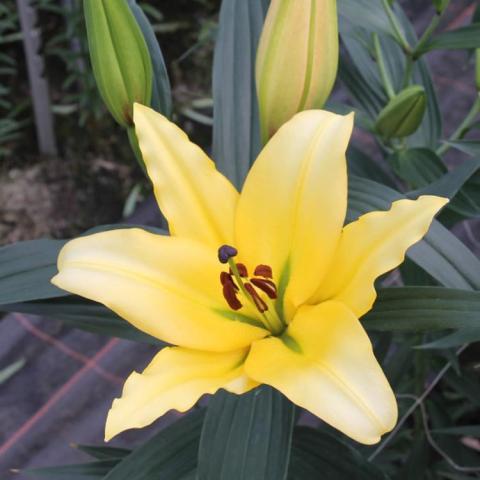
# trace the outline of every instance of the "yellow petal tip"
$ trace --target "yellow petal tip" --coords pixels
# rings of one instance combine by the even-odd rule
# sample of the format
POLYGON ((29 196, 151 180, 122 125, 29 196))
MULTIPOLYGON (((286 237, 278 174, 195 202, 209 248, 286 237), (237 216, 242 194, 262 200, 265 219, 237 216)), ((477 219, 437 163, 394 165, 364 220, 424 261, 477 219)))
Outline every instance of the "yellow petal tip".
POLYGON ((64 285, 62 272, 60 272, 50 279, 50 283, 57 287, 58 288, 65 290, 64 285))
POLYGON ((438 211, 450 201, 448 198, 439 196, 431 195, 422 195, 416 200, 424 202, 433 208, 438 211))
POLYGON ((59 279, 58 281, 59 274, 56 275, 50 279, 50 282, 54 285, 58 287, 59 285, 59 279))

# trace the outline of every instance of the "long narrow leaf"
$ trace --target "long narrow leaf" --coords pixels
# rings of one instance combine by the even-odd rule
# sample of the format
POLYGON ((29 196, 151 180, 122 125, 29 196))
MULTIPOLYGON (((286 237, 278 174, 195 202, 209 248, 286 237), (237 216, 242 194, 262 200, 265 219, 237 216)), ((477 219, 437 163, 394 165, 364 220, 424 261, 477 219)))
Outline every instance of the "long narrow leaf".
MULTIPOLYGON (((419 242, 407 251, 407 256, 442 285, 452 288, 471 290, 480 290, 480 260, 453 234, 438 222, 434 221, 427 235, 419 242)), ((372 181, 351 175, 349 179, 349 210, 347 216, 348 221, 353 221, 361 215, 374 210, 385 210, 389 209, 393 201, 404 198, 402 194, 390 188, 372 181)))
POLYGON ((104 480, 180 480, 191 474, 196 469, 198 448, 202 423, 204 418, 204 410, 198 410, 177 421, 157 434, 148 441, 134 450, 106 475, 104 480))
POLYGON ((374 307, 362 320, 365 327, 370 330, 385 331, 428 331, 463 328, 468 327, 480 330, 480 292, 444 288, 440 287, 399 287, 380 290, 374 307))
POLYGON ((220 15, 219 31, 215 50, 213 76, 214 120, 213 133, 213 156, 219 169, 238 187, 242 185, 248 171, 260 148, 260 136, 255 81, 255 66, 256 50, 269 0, 223 0, 220 15))
POLYGON ((164 345, 160 341, 140 331, 108 309, 102 305, 74 296, 68 296, 41 301, 36 301, 4 305, 0 305, 0 311, 7 312, 18 312, 37 315, 42 315, 51 319, 60 320, 69 326, 102 335, 112 336, 157 345, 164 345))
POLYGON ((199 455, 198 480, 281 480, 286 478, 289 461, 290 447, 294 418, 294 406, 278 392, 266 385, 240 397, 223 391, 217 393, 210 403, 202 432, 199 455))
POLYGON ((370 463, 355 450, 332 435, 321 431, 306 427, 297 427, 294 434, 291 463, 288 478, 290 480, 374 480, 383 480, 387 478, 377 467, 370 463))

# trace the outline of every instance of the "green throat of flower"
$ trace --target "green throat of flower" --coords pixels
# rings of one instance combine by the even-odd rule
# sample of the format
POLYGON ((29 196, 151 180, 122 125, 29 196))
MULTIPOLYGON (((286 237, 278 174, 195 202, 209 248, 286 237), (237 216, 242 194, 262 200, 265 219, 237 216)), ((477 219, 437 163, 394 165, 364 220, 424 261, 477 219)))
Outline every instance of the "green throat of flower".
POLYGON ((245 302, 249 302, 259 314, 259 319, 265 327, 275 336, 281 335, 284 331, 286 326, 285 322, 279 316, 275 308, 275 302, 278 296, 277 288, 273 280, 272 270, 270 266, 266 265, 257 265, 254 270, 252 277, 249 277, 248 270, 244 264, 235 262, 233 258, 237 256, 238 252, 234 247, 227 245, 222 245, 218 251, 218 258, 222 264, 228 264, 229 268, 228 272, 222 271, 220 275, 220 280, 222 287, 223 295, 230 308, 235 311, 239 310, 243 307, 245 302))

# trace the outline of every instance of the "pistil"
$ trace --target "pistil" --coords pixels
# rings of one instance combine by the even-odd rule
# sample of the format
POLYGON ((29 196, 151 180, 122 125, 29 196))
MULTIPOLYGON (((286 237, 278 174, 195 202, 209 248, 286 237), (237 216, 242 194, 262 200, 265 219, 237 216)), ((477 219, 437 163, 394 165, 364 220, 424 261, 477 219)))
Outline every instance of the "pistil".
POLYGON ((272 280, 272 272, 270 267, 265 265, 260 265, 255 268, 254 275, 259 275, 264 277, 248 279, 248 272, 246 266, 240 263, 236 263, 233 259, 238 253, 236 249, 228 245, 223 245, 218 252, 218 257, 221 263, 228 264, 230 272, 221 272, 220 278, 223 288, 223 293, 226 300, 230 307, 234 310, 240 309, 242 305, 236 295, 239 290, 243 295, 255 308, 260 314, 263 322, 266 328, 276 335, 280 334, 284 330, 285 325, 277 315, 274 308, 269 309, 267 302, 262 298, 255 288, 256 287, 265 294, 271 300, 275 300, 277 296, 276 286, 272 280))

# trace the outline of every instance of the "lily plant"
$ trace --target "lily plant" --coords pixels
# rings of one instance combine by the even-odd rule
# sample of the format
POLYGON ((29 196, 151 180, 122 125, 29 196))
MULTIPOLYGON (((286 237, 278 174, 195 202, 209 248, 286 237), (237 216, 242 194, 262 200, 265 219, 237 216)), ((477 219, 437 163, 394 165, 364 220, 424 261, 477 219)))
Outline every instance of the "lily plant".
POLYGON ((376 297, 375 279, 402 263, 406 250, 424 236, 434 216, 448 200, 434 196, 422 196, 415 200, 394 201, 390 210, 368 213, 344 226, 347 206, 347 173, 345 153, 353 129, 353 114, 343 116, 320 110, 308 110, 294 116, 271 137, 251 169, 240 194, 216 168, 213 162, 174 124, 150 108, 135 103, 134 124, 143 158, 159 205, 169 224, 170 235, 162 235, 135 228, 106 231, 67 242, 58 259, 58 273, 51 281, 60 288, 102 303, 142 331, 172 345, 161 350, 142 373, 133 372, 126 381, 121 398, 114 400, 106 422, 106 440, 127 429, 146 426, 171 409, 183 412, 191 408, 204 393, 212 394, 221 388, 239 395, 263 384, 271 385, 295 403, 364 445, 375 443, 397 423, 397 407, 394 394, 372 351, 372 344, 359 319, 371 309, 376 297))

